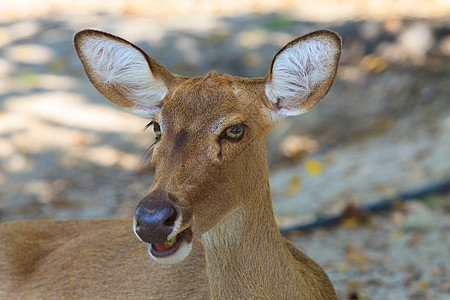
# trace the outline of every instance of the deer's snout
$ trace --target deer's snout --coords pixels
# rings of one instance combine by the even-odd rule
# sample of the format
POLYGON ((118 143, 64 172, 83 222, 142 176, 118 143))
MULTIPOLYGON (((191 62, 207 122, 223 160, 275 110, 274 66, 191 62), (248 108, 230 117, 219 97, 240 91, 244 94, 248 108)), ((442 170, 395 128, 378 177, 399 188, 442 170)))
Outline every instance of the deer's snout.
POLYGON ((160 191, 154 191, 145 197, 138 205, 135 214, 135 231, 141 240, 148 243, 164 243, 172 232, 173 231, 175 222, 178 216, 178 212, 175 206, 171 202, 167 193, 160 191))

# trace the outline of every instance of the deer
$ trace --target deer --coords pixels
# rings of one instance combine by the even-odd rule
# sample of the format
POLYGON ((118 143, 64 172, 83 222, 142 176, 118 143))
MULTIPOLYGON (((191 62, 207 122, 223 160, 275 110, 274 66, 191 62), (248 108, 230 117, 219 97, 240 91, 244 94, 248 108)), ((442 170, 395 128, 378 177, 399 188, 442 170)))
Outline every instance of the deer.
POLYGON ((0 298, 28 299, 33 298, 58 299, 66 298, 197 299, 338 299, 335 290, 325 271, 312 259, 280 234, 272 208, 265 137, 284 117, 299 115, 311 109, 328 93, 335 76, 341 51, 341 39, 337 33, 327 30, 316 31, 291 41, 276 54, 265 77, 245 78, 212 71, 203 76, 190 77, 174 74, 135 45, 123 39, 101 31, 87 29, 74 34, 74 46, 89 79, 93 85, 106 99, 119 108, 149 120, 156 137, 151 162, 154 167, 153 183, 136 208, 134 215, 130 220, 112 219, 13 221, 0 224, 0 298))

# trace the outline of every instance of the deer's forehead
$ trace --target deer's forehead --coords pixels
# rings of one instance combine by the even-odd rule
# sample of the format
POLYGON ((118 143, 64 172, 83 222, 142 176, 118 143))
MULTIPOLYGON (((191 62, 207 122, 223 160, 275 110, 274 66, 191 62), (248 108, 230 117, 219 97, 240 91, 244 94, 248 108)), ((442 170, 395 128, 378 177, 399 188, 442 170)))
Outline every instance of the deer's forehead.
POLYGON ((166 126, 173 127, 185 126, 188 124, 197 125, 201 125, 209 127, 216 127, 226 119, 244 112, 242 108, 243 104, 241 100, 237 98, 234 88, 229 84, 218 83, 208 78, 194 78, 183 84, 178 87, 164 105, 160 115, 161 120, 166 126))
POLYGON ((180 84, 175 90, 169 102, 173 105, 187 109, 191 109, 197 112, 214 110, 217 108, 225 106, 232 106, 238 101, 231 81, 221 81, 216 78, 204 77, 195 77, 197 78, 192 78, 180 84))

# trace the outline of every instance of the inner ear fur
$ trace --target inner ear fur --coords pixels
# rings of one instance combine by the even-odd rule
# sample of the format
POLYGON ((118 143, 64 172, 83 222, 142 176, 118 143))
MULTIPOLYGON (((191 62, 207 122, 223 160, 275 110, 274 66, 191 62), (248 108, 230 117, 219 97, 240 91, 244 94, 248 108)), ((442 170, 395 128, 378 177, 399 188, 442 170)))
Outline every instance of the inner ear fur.
POLYGON ((116 106, 133 113, 145 116, 153 114, 162 107, 164 98, 177 82, 176 76, 134 44, 116 36, 96 30, 87 29, 79 32, 74 36, 74 46, 88 77, 96 89, 116 106))
POLYGON ((327 30, 319 30, 293 40, 284 47, 275 55, 268 73, 265 78, 266 81, 265 86, 266 95, 273 104, 277 115, 297 115, 307 111, 317 104, 327 93, 330 89, 336 73, 341 51, 341 46, 342 42, 340 37, 337 33, 327 30))

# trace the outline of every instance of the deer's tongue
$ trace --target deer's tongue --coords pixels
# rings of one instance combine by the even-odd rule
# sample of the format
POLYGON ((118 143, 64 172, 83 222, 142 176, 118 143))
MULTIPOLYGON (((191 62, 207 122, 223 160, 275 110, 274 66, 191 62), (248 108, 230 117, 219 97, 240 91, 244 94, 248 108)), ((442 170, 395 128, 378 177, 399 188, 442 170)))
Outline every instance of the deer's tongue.
POLYGON ((162 252, 170 250, 177 244, 178 238, 177 236, 174 241, 172 243, 168 242, 162 243, 152 243, 152 248, 157 251, 162 252))

